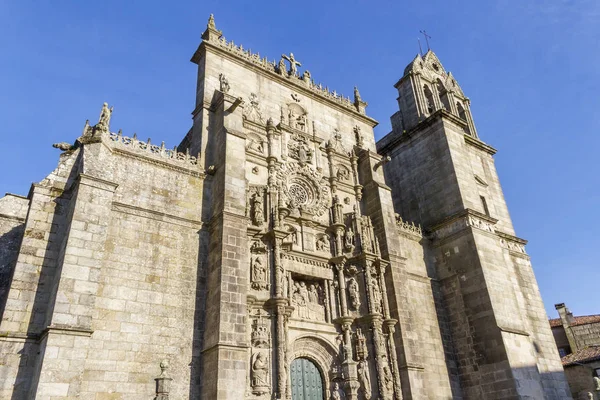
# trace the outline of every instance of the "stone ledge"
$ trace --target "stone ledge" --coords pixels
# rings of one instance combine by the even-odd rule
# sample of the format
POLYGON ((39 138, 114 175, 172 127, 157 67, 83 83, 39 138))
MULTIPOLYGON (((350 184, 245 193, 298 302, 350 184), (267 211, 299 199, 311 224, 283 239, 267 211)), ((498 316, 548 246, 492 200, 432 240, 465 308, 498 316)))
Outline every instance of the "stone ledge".
POLYGON ((199 230, 203 228, 204 224, 202 221, 189 219, 166 213, 118 202, 112 202, 112 210, 114 211, 155 220, 165 222, 167 222, 178 225, 199 230))

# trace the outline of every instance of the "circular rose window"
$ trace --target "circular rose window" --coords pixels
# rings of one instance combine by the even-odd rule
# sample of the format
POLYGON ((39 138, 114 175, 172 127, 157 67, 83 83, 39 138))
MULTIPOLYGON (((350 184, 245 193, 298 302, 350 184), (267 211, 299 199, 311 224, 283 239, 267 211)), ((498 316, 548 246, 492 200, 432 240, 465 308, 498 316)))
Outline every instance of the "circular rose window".
POLYGON ((309 196, 305 188, 301 185, 297 183, 292 183, 288 189, 289 196, 293 203, 297 206, 301 206, 306 205, 309 201, 309 196))

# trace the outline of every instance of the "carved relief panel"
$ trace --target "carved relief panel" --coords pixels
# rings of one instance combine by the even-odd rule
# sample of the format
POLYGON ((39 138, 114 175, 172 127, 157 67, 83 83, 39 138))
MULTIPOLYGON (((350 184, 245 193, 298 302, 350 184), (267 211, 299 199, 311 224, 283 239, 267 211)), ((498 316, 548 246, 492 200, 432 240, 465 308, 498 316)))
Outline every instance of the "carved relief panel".
POLYGON ((292 317, 305 320, 326 321, 326 300, 324 284, 320 281, 309 280, 298 277, 292 277, 291 303, 294 307, 292 317))

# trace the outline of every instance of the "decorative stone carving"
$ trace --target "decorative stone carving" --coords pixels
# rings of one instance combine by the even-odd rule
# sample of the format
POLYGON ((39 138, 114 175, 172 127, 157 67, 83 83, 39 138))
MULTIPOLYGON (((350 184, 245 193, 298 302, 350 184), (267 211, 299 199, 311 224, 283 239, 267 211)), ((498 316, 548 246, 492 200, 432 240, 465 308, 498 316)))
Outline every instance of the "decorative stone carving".
POLYGON ((374 276, 372 276, 370 282, 372 297, 372 309, 373 313, 381 313, 382 309, 382 297, 381 290, 379 286, 378 279, 374 276))
POLYGON ((301 63, 296 60, 292 52, 289 57, 287 55, 283 54, 282 56, 282 60, 287 60, 290 64, 289 75, 293 77, 297 76, 297 66, 301 66, 301 63))
POLYGON ((308 166, 295 163, 285 163, 277 173, 276 178, 284 196, 286 205, 291 209, 299 209, 318 216, 322 215, 329 205, 330 199, 330 194, 328 186, 322 183, 322 175, 308 166))
POLYGON ((358 312, 361 304, 360 297, 359 285, 357 281, 353 276, 348 281, 347 288, 348 286, 348 295, 350 302, 351 307, 358 312))
POLYGON ((367 340, 365 336, 362 332, 362 328, 357 328, 356 335, 356 354, 358 359, 360 360, 364 360, 368 357, 368 353, 367 340))
POLYGON ((405 222, 399 214, 395 214, 397 227, 402 231, 420 236, 422 236, 422 230, 420 225, 415 225, 413 221, 412 223, 405 222))
POLYGON ((330 242, 329 238, 327 234, 324 234, 317 239, 316 243, 316 247, 317 251, 324 252, 329 252, 330 250, 330 242))
POLYGON ((253 324, 251 336, 251 340, 252 346, 260 348, 265 348, 269 346, 270 340, 270 334, 269 321, 260 317, 255 319, 253 324))
POLYGON ((168 360, 163 360, 160 364, 161 374, 155 379, 156 383, 156 395, 154 400, 169 400, 169 395, 172 378, 168 377, 167 371, 170 366, 168 360))
POLYGON ((249 99, 249 104, 246 104, 242 115, 244 119, 260 124, 264 124, 264 121, 260 107, 258 98, 255 93, 251 93, 249 99))
POLYGON ((269 289, 267 269, 265 262, 262 255, 254 257, 252 264, 252 288, 258 290, 265 290, 269 289))
POLYGON ((307 112, 299 105, 295 103, 290 103, 292 104, 288 104, 287 121, 287 125, 292 128, 308 133, 308 123, 307 112))
POLYGON ((361 132, 361 129, 358 125, 353 128, 354 132, 357 146, 361 148, 365 147, 364 146, 364 137, 361 132))
POLYGON ((384 386, 386 391, 389 396, 392 396, 394 392, 394 381, 389 364, 386 358, 384 358, 383 363, 383 376, 384 386))
POLYGON ((246 140, 247 144, 246 145, 246 149, 260 154, 264 155, 265 146, 264 145, 264 141, 259 135, 252 133, 248 133, 247 136, 246 140))
POLYGON ((327 143, 326 146, 327 149, 332 150, 340 154, 347 154, 347 152, 342 143, 342 138, 341 134, 337 128, 335 128, 331 138, 327 143))
POLYGON ((338 164, 336 168, 336 177, 339 181, 343 181, 345 182, 350 180, 350 172, 349 168, 341 164, 338 164))
POLYGON ((223 73, 219 74, 220 90, 222 92, 226 94, 229 92, 230 88, 230 86, 227 79, 223 73))
POLYGON ((524 254, 527 254, 524 245, 520 243, 502 238, 500 240, 502 247, 503 247, 509 250, 524 254))
POLYGON ((340 400, 343 398, 341 392, 342 394, 342 390, 339 386, 338 382, 335 382, 331 392, 330 400, 340 400))
POLYGON ((303 165, 308 163, 312 163, 313 151, 310 146, 307 140, 302 136, 298 134, 293 134, 289 143, 288 144, 288 153, 290 157, 295 159, 299 161, 300 165, 303 165))
POLYGON ((293 280, 293 286, 291 300, 294 307, 294 316, 300 319, 324 321, 325 317, 324 292, 322 283, 314 281, 293 280))
POLYGON ((351 228, 347 228, 344 238, 344 242, 345 250, 349 252, 353 251, 355 246, 354 243, 354 232, 351 228))
POLYGON ((258 190, 253 197, 253 206, 252 221, 255 226, 262 226, 264 222, 264 211, 263 194, 261 190, 258 190))
MULTIPOLYGON (((135 132, 132 138, 123 135, 120 129, 118 133, 110 133, 109 135, 110 143, 114 146, 123 147, 136 152, 143 153, 147 156, 159 158, 166 161, 181 164, 194 166, 198 166, 198 157, 191 156, 189 152, 189 148, 187 148, 185 153, 179 152, 178 153, 176 145, 172 150, 165 147, 164 142, 162 142, 160 146, 152 144, 150 139, 146 142, 138 140, 135 132)), ((90 127, 88 131, 93 130, 90 127)), ((208 174, 211 171, 207 170, 208 174)))
POLYGON ((371 400, 371 391, 372 391, 368 364, 366 360, 361 360, 358 365, 358 379, 363 392, 363 395, 366 400, 371 400))
POLYGON ((104 101, 103 105, 99 119, 98 124, 94 127, 97 129, 105 132, 109 132, 110 121, 114 107, 112 107, 108 108, 108 104, 104 101))
POLYGON ((257 395, 261 395, 269 392, 269 367, 268 356, 263 352, 257 352, 254 356, 251 365, 251 381, 252 393, 257 395))
POLYGON ((476 228, 484 230, 489 232, 494 233, 495 231, 493 224, 490 223, 474 216, 473 215, 469 215, 468 220, 468 225, 476 228))

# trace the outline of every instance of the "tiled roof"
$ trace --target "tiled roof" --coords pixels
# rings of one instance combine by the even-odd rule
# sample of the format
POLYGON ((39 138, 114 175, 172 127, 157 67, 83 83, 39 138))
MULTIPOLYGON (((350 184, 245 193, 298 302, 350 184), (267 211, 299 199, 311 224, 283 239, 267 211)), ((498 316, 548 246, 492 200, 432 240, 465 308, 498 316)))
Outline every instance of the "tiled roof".
MULTIPOLYGON (((573 318, 574 320, 571 326, 581 325, 585 324, 594 323, 600 323, 600 313, 599 315, 577 316, 573 318)), ((552 328, 556 327, 560 327, 562 324, 560 318, 556 318, 552 319, 549 319, 549 323, 552 328)))
POLYGON ((567 366, 572 365, 578 363, 584 363, 597 360, 600 360, 600 346, 590 346, 568 355, 562 358, 562 362, 563 366, 567 366))

